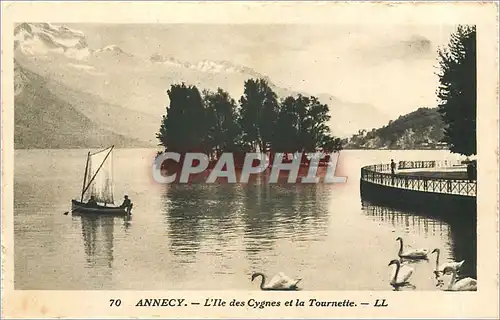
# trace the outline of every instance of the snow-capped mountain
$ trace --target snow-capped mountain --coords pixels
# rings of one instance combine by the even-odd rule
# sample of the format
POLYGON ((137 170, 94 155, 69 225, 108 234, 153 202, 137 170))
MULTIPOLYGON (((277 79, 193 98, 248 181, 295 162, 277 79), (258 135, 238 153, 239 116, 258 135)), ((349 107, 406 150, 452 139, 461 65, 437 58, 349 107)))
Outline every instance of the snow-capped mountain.
POLYGON ((58 53, 76 59, 83 59, 89 56, 91 53, 87 45, 86 38, 82 32, 70 29, 65 26, 57 26, 47 23, 22 23, 15 28, 14 33, 14 47, 27 55, 39 56, 43 56, 50 53, 58 53))
POLYGON ((172 57, 165 57, 158 54, 154 54, 150 59, 151 62, 156 63, 175 66, 179 67, 183 67, 196 70, 203 72, 226 73, 239 73, 244 74, 258 78, 268 78, 261 74, 250 68, 234 64, 230 62, 226 61, 218 61, 204 60, 193 63, 182 61, 172 57))
MULTIPOLYGON (((243 93, 244 82, 251 78, 266 78, 279 97, 298 94, 292 90, 274 85, 271 79, 253 69, 226 61, 184 61, 177 58, 156 54, 148 58, 137 57, 111 43, 101 48, 89 48, 85 33, 64 26, 45 23, 21 23, 15 29, 15 58, 20 67, 43 79, 44 87, 59 99, 69 104, 94 123, 104 127, 114 133, 142 141, 148 146, 157 145, 155 136, 166 107, 169 103, 166 91, 172 84, 184 82, 202 89, 215 90, 219 87, 224 89, 237 101, 243 93)), ((362 115, 369 111, 373 116, 370 121, 379 116, 381 124, 388 122, 385 115, 378 113, 376 109, 369 105, 344 102, 330 95, 321 95, 320 99, 323 103, 327 103, 332 111, 332 130, 335 135, 348 135, 367 125, 357 121, 367 118, 362 115)), ((17 72, 15 80, 16 93, 21 92, 26 79, 21 72, 17 72)), ((16 105, 16 112, 23 113, 22 109, 16 105)))
POLYGON ((116 45, 110 45, 103 48, 95 50, 94 52, 98 53, 101 52, 111 52, 120 53, 124 53, 124 52, 121 48, 116 45))

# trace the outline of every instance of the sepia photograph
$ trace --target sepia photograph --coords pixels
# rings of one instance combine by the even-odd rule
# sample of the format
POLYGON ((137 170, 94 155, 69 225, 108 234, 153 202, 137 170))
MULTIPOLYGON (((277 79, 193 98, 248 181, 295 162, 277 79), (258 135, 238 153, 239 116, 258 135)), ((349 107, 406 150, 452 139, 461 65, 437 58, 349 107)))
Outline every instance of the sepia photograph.
MULTIPOLYGON (((479 146, 487 123, 498 126, 498 100, 485 107, 478 87, 498 88, 498 83, 481 80, 479 38, 483 29, 469 20, 450 22, 338 23, 250 22, 95 22, 40 18, 17 20, 11 25, 12 118, 7 122, 11 127, 11 209, 2 198, 2 219, 12 209, 12 289, 16 291, 109 291, 258 292, 262 291, 341 292, 376 292, 381 298, 393 291, 428 292, 475 292, 493 284, 478 271, 480 257, 478 223, 486 213, 492 219, 495 212, 479 209, 484 191, 497 198, 498 164, 490 152, 498 153, 498 127, 489 127, 497 151, 479 146), (493 122, 479 121, 482 100, 483 116, 493 122)), ((160 295, 146 295, 127 303, 131 306, 160 307, 160 295)), ((342 303, 304 299, 309 307, 340 307, 342 303)), ((200 297, 191 305, 224 306, 225 301, 200 297)), ((250 299, 244 302, 249 309, 281 306, 250 299)), ((2 184, 5 189, 5 137, 2 125, 2 184)), ((496 241, 487 253, 499 254, 496 241)))
POLYGON ((388 37, 385 29, 338 26, 252 25, 160 25, 60 24, 24 22, 15 27, 15 132, 14 219, 15 235, 15 287, 22 289, 165 289, 277 290, 301 287, 305 290, 389 290, 402 284, 418 290, 476 290, 476 262, 476 70, 476 26, 404 26, 388 37), (348 178, 345 184, 267 183, 265 179, 272 167, 246 183, 155 183, 150 172, 152 156, 167 151, 186 153, 204 151, 214 163, 224 152, 338 152, 337 169, 348 178), (443 272, 446 266, 454 268, 448 280, 443 272), (370 97, 372 91, 388 93, 370 97), (410 82, 420 82, 418 90, 410 82))

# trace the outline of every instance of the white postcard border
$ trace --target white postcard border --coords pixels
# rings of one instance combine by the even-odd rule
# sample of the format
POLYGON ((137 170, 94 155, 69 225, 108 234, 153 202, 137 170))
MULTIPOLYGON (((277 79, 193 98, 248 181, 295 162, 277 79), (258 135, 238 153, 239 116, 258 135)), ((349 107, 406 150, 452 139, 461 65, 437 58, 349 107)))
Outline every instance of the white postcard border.
POLYGON ((495 317, 498 313, 498 85, 498 31, 497 4, 452 2, 428 3, 374 3, 280 2, 245 2, 189 3, 143 2, 138 1, 133 3, 101 2, 38 2, 24 3, 2 2, 2 240, 2 316, 12 318, 40 317, 87 318, 131 317, 194 318, 437 318, 495 317), (230 291, 172 291, 22 291, 13 289, 13 166, 14 156, 13 141, 13 23, 23 21, 126 23, 260 23, 333 24, 477 24, 478 90, 477 131, 478 137, 478 238, 477 242, 479 287, 477 292, 423 292, 315 291, 290 292, 230 291), (375 298, 385 299, 390 307, 382 308, 365 307, 349 308, 312 308, 288 307, 257 309, 234 307, 209 308, 198 306, 186 308, 163 308, 133 307, 139 298, 184 298, 190 301, 201 301, 206 298, 237 299, 277 300, 284 301, 290 299, 349 300, 373 302, 375 298), (109 307, 109 299, 122 299, 121 307, 109 307))

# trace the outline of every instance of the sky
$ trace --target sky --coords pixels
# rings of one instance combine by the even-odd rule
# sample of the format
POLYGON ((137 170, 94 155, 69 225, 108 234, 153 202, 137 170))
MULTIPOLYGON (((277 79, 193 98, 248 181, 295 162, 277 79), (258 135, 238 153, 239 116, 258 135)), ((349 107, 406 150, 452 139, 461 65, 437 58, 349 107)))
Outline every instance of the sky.
POLYGON ((78 24, 71 27, 85 32, 89 46, 95 48, 115 44, 130 53, 147 58, 156 53, 187 61, 210 60, 224 60, 251 68, 260 73, 267 75, 276 85, 311 94, 328 93, 348 102, 367 103, 394 117, 413 111, 420 107, 433 107, 437 106, 436 91, 438 85, 437 49, 446 45, 456 26, 450 25, 421 26, 415 25, 372 25, 368 26, 344 25, 232 25, 164 24, 150 25, 138 24, 116 25, 78 24))

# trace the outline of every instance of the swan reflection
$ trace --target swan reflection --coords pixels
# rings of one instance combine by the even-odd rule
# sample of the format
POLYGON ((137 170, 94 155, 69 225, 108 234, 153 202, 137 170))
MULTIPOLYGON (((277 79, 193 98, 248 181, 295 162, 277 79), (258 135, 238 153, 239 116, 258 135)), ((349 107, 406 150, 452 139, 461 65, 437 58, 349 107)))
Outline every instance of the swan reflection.
MULTIPOLYGON (((426 212, 408 212, 398 209, 374 204, 366 200, 362 200, 362 209, 365 214, 373 219, 396 228, 403 228, 409 233, 423 234, 427 236, 440 236, 442 243, 442 247, 439 251, 439 254, 443 254, 443 250, 449 258, 448 263, 460 264, 459 269, 462 276, 476 277, 476 261, 477 257, 476 242, 476 224, 475 220, 476 212, 455 212, 455 218, 448 218, 444 221, 434 217, 437 214, 426 212)), ((411 258, 414 254, 428 257, 430 254, 427 249, 413 250, 409 253, 405 252, 401 241, 400 246, 400 258, 411 258)), ((447 265, 443 264, 442 268, 438 266, 434 270, 442 269, 447 265)), ((408 259, 401 259, 402 262, 408 259)))

